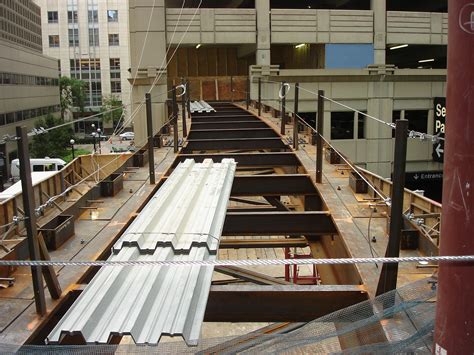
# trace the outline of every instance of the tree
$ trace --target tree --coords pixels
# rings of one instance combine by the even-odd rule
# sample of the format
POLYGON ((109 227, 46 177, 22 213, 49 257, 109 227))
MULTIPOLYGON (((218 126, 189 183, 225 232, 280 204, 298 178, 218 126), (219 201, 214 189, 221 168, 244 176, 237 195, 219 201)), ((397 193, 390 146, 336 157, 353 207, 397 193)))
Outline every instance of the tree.
MULTIPOLYGON (((47 132, 33 136, 31 147, 31 155, 36 158, 53 157, 62 157, 68 154, 70 144, 69 142, 73 134, 72 126, 67 125, 62 127, 56 128, 47 132)), ((40 120, 36 121, 35 125, 36 129, 41 127, 46 129, 60 125, 64 123, 64 119, 55 117, 49 113, 46 117, 40 120)))
POLYGON ((102 101, 102 106, 100 110, 103 114, 103 121, 108 122, 112 121, 115 128, 118 125, 122 115, 125 115, 125 111, 123 107, 122 102, 113 95, 108 96, 103 96, 102 101))
POLYGON ((81 80, 64 76, 60 76, 60 94, 61 115, 64 119, 66 111, 71 111, 72 107, 77 107, 82 112, 84 111, 86 91, 87 83, 81 80))

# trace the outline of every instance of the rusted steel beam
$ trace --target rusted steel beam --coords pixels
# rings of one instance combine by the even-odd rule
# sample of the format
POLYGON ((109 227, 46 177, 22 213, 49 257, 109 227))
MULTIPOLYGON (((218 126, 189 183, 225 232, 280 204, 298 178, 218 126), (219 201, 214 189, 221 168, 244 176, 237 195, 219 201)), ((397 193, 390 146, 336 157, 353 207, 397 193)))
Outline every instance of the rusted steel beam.
POLYGON ((255 235, 261 236, 266 235, 270 235, 274 236, 279 235, 330 235, 338 233, 330 214, 328 212, 314 211, 309 212, 237 212, 227 213, 222 234, 224 236, 232 236, 255 235))
POLYGON ((232 115, 222 116, 218 115, 214 116, 193 116, 192 118, 192 122, 198 123, 209 122, 222 122, 227 121, 225 122, 236 121, 260 121, 258 118, 252 115, 245 114, 242 114, 238 115, 232 115))
POLYGON ((188 139, 192 140, 197 139, 223 139, 246 138, 259 138, 278 137, 278 135, 273 129, 269 128, 240 128, 238 129, 219 129, 203 130, 193 129, 190 133, 188 139))
POLYGON ((248 139, 242 138, 244 139, 212 139, 192 140, 188 140, 187 144, 184 150, 185 152, 205 150, 241 149, 257 150, 262 149, 290 149, 280 138, 258 138, 248 139))
MULTIPOLYGON (((266 286, 246 285, 232 286, 227 285, 223 286, 211 286, 204 320, 210 322, 305 322, 313 320, 338 310, 364 301, 368 299, 366 292, 362 286, 354 285, 306 286, 296 285, 278 285, 266 286)), ((358 318, 363 319, 367 314, 354 315, 354 321, 358 318)))
POLYGON ((267 128, 269 127, 265 122, 257 120, 251 120, 243 121, 236 118, 234 120, 224 121, 217 121, 205 122, 193 121, 191 127, 193 129, 199 130, 216 129, 232 129, 255 128, 267 128))
POLYGON ((228 239, 222 238, 220 242, 219 248, 222 249, 255 248, 275 248, 294 247, 298 247, 303 248, 308 246, 308 241, 303 237, 298 237, 294 238, 284 238, 262 239, 228 239))
POLYGON ((181 162, 183 162, 187 159, 193 159, 197 162, 201 162, 205 159, 211 159, 215 162, 221 161, 223 159, 234 159, 236 162, 238 167, 249 166, 261 167, 276 166, 300 166, 302 165, 295 154, 286 152, 270 152, 266 153, 226 153, 204 154, 182 154, 178 155, 172 166, 174 168, 181 162))
POLYGON ((216 267, 215 270, 216 271, 223 274, 237 278, 250 282, 261 285, 290 285, 293 284, 283 279, 279 279, 265 274, 249 270, 244 268, 233 266, 228 266, 226 267, 216 267))
POLYGON ((285 175, 241 175, 235 176, 231 192, 231 196, 245 196, 268 195, 275 195, 279 196, 284 195, 314 195, 318 193, 309 175, 287 174, 285 175))

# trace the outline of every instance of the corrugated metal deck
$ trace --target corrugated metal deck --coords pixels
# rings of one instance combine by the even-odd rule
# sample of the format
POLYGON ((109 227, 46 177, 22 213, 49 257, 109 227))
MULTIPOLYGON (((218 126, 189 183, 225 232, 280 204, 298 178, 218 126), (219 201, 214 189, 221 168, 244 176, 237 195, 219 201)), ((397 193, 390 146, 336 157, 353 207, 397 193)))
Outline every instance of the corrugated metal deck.
MULTIPOLYGON (((159 266, 103 267, 47 338, 49 343, 58 343, 67 335, 83 337, 86 343, 107 343, 112 335, 131 335, 137 344, 158 344, 161 335, 182 336, 188 345, 196 345, 198 342, 212 277, 213 267, 185 266, 173 267, 159 266)), ((179 165, 114 246, 110 260, 215 260, 236 167, 234 160, 225 158, 220 164, 208 159, 199 164, 190 159, 179 165)))

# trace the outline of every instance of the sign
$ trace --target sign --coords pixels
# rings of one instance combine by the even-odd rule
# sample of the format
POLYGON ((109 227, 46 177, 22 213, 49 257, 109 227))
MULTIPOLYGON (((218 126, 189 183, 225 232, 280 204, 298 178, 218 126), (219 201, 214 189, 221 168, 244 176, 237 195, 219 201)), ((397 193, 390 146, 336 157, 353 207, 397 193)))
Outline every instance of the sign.
POLYGON ((411 190, 423 190, 425 196, 441 203, 442 194, 443 172, 441 171, 417 171, 415 172, 407 172, 405 175, 405 187, 411 190))
MULTIPOLYGON (((439 137, 444 139, 445 134, 446 116, 446 98, 436 97, 434 100, 434 135, 438 135, 439 137)), ((440 162, 442 163, 444 160, 444 140, 439 141, 434 143, 432 155, 433 161, 440 162)))

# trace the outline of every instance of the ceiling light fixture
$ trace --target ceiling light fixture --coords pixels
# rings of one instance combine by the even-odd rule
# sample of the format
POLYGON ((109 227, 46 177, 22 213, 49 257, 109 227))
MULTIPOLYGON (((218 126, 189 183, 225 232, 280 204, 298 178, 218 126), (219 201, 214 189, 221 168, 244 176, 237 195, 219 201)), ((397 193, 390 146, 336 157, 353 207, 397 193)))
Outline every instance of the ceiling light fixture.
POLYGON ((430 59, 426 59, 417 61, 420 63, 433 62, 436 60, 432 58, 430 59))
POLYGON ((295 48, 300 48, 305 46, 306 44, 305 43, 301 43, 301 44, 296 45, 295 48))
POLYGON ((401 44, 403 45, 399 45, 392 47, 390 47, 390 50, 394 50, 403 48, 408 47, 408 44, 401 44))
POLYGON ((199 49, 201 46, 201 44, 197 44, 196 47, 196 49, 199 49))

